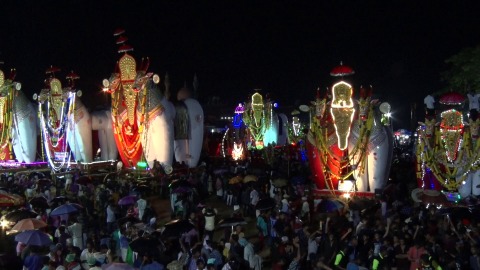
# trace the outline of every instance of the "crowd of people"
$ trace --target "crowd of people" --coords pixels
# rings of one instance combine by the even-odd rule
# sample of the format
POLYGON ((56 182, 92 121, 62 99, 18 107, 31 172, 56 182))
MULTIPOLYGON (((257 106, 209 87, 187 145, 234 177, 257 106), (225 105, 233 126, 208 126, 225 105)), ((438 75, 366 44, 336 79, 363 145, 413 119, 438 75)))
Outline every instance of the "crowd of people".
MULTIPOLYGON (((450 207, 413 202, 406 190, 386 193, 370 199, 354 198, 349 199, 315 196, 308 181, 304 183, 275 185, 272 180, 277 172, 270 170, 258 172, 256 181, 242 182, 249 167, 228 167, 221 170, 210 165, 203 164, 200 169, 180 175, 178 180, 161 179, 159 183, 143 190, 134 188, 133 183, 121 179, 98 185, 86 185, 79 188, 60 187, 65 200, 60 202, 54 195, 59 187, 40 186, 27 176, 3 178, 2 186, 12 188, 28 181, 27 200, 43 195, 49 202, 49 208, 41 208, 28 204, 49 227, 40 229, 52 236, 53 241, 50 246, 42 247, 17 243, 16 257, 8 261, 2 260, 3 265, 10 265, 8 269, 58 269, 97 269, 125 262, 132 269, 207 269, 211 270, 260 269, 292 270, 303 269, 480 269, 479 245, 480 235, 480 221, 473 215, 461 215, 454 210, 462 207, 450 207), (49 216, 52 209, 67 202, 76 202, 83 206, 78 212, 63 216, 49 216), (152 204, 153 200, 170 200, 171 221, 161 220, 152 204), (137 196, 128 204, 119 203, 125 196, 137 196), (16 261, 20 267, 11 267, 16 261), (230 181, 234 176, 241 180, 230 181)), ((470 198, 470 203, 475 204, 475 198, 470 198)))

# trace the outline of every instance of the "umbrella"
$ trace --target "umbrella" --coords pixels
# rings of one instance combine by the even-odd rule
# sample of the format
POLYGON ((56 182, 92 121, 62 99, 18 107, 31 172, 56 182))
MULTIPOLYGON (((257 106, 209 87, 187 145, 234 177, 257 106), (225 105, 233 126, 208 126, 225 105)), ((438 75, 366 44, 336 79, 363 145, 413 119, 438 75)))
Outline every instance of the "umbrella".
POLYGON ((49 235, 38 230, 29 230, 22 232, 15 236, 15 241, 23 243, 27 245, 43 246, 47 246, 51 244, 52 242, 49 235))
POLYGON ((63 196, 58 196, 54 198, 51 201, 51 203, 63 203, 67 201, 68 199, 67 197, 63 196))
POLYGON ((133 251, 142 254, 150 253, 153 256, 152 251, 159 250, 155 248, 160 244, 159 240, 155 238, 140 237, 130 242, 129 245, 132 250, 133 251))
POLYGON ((172 193, 187 193, 191 191, 192 190, 188 187, 186 187, 180 186, 182 187, 178 187, 172 190, 172 193))
POLYGON ((187 220, 182 220, 179 219, 168 222, 166 225, 165 223, 165 228, 163 232, 162 231, 162 236, 167 237, 178 237, 187 232, 188 232, 196 227, 195 226, 187 220))
POLYGON ((412 198, 414 202, 422 202, 421 197, 420 197, 423 192, 423 189, 419 188, 415 188, 417 189, 412 190, 411 194, 411 198, 412 198))
POLYGON ((216 175, 228 172, 228 169, 224 168, 220 168, 215 170, 212 172, 216 175))
POLYGON ((258 177, 254 175, 246 175, 243 180, 244 183, 253 182, 258 180, 258 177))
POLYGON ((15 210, 6 214, 4 218, 8 221, 10 222, 14 222, 15 223, 23 219, 32 218, 34 218, 38 216, 38 213, 35 212, 30 210, 25 209, 21 209, 19 210, 15 210))
POLYGON ((122 198, 118 201, 118 205, 124 206, 127 205, 131 205, 135 204, 136 200, 137 202, 137 198, 136 196, 128 195, 130 196, 126 196, 122 198))
POLYGON ((56 216, 68 214, 76 212, 83 207, 78 204, 72 203, 67 203, 60 206, 51 211, 50 216, 56 216))
POLYGON ((351 75, 355 73, 353 69, 350 67, 342 64, 344 63, 340 62, 340 65, 333 68, 330 73, 331 76, 346 76, 351 75))
POLYGON ((275 200, 269 197, 261 199, 260 199, 255 206, 256 210, 266 210, 274 208, 276 204, 275 200))
POLYGON ((353 199, 348 202, 348 207, 350 208, 348 209, 361 211, 362 210, 367 209, 375 205, 375 201, 371 199, 364 198, 358 197, 354 197, 353 199))
POLYGON ((234 176, 236 177, 231 178, 228 183, 232 185, 237 184, 242 182, 242 177, 238 176, 234 176))
POLYGON ((272 183, 276 188, 277 186, 277 188, 286 186, 288 182, 286 179, 282 178, 278 178, 274 180, 273 179, 272 183))
POLYGON ((322 213, 332 213, 337 211, 345 207, 345 204, 342 202, 338 200, 334 199, 323 199, 317 206, 317 212, 322 213))
POLYGON ((135 268, 126 263, 122 263, 114 262, 108 264, 102 265, 101 269, 104 270, 134 270, 135 268))
POLYGON ((4 207, 17 206, 22 205, 24 202, 23 198, 15 194, 13 194, 7 193, 3 191, 1 192, 0 193, 0 207, 4 207))
POLYGON ((455 219, 471 218, 473 215, 472 210, 467 207, 460 206, 457 206, 453 207, 441 208, 437 213, 441 215, 448 215, 450 218, 455 219))
POLYGON ((13 226, 11 230, 20 231, 33 230, 46 227, 48 226, 48 224, 41 220, 40 220, 33 218, 29 218, 27 219, 23 219, 19 221, 13 226))
POLYGON ((187 181, 182 179, 178 179, 180 180, 176 180, 172 181, 169 185, 169 188, 173 190, 174 189, 180 187, 186 187, 190 188, 192 186, 190 182, 187 181))
POLYGON ((142 184, 143 185, 138 185, 132 189, 133 191, 140 192, 148 192, 150 189, 151 188, 146 185, 142 184))
POLYGON ((29 202, 32 206, 33 208, 37 208, 46 209, 50 207, 48 203, 46 198, 42 196, 38 196, 40 197, 35 197, 30 200, 29 202))
POLYGON ((92 182, 92 179, 90 177, 86 176, 82 176, 78 178, 75 182, 78 184, 82 185, 86 185, 92 182))
POLYGON ((443 205, 449 205, 450 203, 443 193, 440 192, 436 190, 427 190, 419 188, 415 188, 411 193, 411 198, 416 202, 422 202, 426 204, 443 205))
POLYGON ((223 219, 218 223, 218 227, 223 228, 228 227, 232 227, 238 225, 246 225, 247 223, 244 218, 238 217, 231 217, 223 219))
POLYGON ((129 222, 133 224, 141 222, 138 218, 131 216, 127 216, 122 218, 121 218, 117 220, 117 224, 121 226, 126 223, 129 222))
POLYGON ((439 103, 445 105, 457 105, 463 103, 466 99, 467 98, 463 95, 459 93, 455 92, 449 92, 442 95, 439 100, 439 103))

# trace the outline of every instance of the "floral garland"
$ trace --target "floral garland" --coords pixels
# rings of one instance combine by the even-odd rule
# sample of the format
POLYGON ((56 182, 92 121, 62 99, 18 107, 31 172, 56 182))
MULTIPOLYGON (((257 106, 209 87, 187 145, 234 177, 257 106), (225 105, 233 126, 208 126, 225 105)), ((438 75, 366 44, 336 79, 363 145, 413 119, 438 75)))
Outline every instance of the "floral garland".
POLYGON ((373 125, 374 112, 372 108, 370 108, 366 122, 360 126, 359 135, 353 147, 347 156, 341 158, 332 152, 328 143, 328 127, 321 124, 319 120, 315 118, 312 126, 315 143, 316 148, 322 153, 320 161, 321 161, 324 169, 324 175, 328 178, 334 177, 340 180, 348 179, 353 173, 353 172, 346 173, 345 175, 338 175, 333 172, 328 165, 329 159, 345 165, 336 166, 335 163, 330 163, 335 166, 340 170, 344 169, 352 164, 358 170, 360 174, 364 173, 366 157, 368 153, 367 148, 373 125))
POLYGON ((246 109, 244 113, 247 116, 243 119, 245 124, 248 128, 255 142, 262 142, 264 138, 264 134, 272 124, 272 119, 273 113, 271 103, 267 102, 262 110, 260 119, 256 118, 253 108, 253 104, 249 102, 246 106, 246 109))
MULTIPOLYGON (((1 109, 0 113, 3 118, 3 122, 0 126, 1 131, 0 136, 0 160, 6 160, 6 149, 8 146, 11 151, 10 132, 12 129, 13 104, 14 97, 13 90, 11 82, 8 79, 2 87, 3 88, 0 92, 6 92, 6 96, 0 97, 0 109, 1 109)), ((10 151, 10 159, 12 158, 10 151)))
MULTIPOLYGON (((70 163, 71 151, 68 151, 68 155, 64 155, 62 160, 59 166, 56 165, 52 156, 53 148, 59 147, 59 142, 64 138, 70 124, 69 118, 73 117, 73 113, 75 110, 75 93, 70 93, 68 98, 66 102, 68 106, 65 106, 65 102, 62 103, 62 116, 60 122, 58 123, 58 127, 52 127, 49 122, 46 118, 50 119, 50 101, 47 102, 47 106, 48 110, 47 115, 43 112, 42 107, 42 103, 39 103, 39 108, 38 115, 40 120, 41 134, 42 141, 45 147, 45 152, 41 154, 43 157, 46 152, 48 162, 50 166, 54 171, 58 171, 64 168, 65 164, 70 163)), ((68 140, 64 139, 61 148, 62 152, 66 152, 68 147, 67 146, 67 141, 68 140)), ((74 122, 74 119, 71 120, 74 122)))

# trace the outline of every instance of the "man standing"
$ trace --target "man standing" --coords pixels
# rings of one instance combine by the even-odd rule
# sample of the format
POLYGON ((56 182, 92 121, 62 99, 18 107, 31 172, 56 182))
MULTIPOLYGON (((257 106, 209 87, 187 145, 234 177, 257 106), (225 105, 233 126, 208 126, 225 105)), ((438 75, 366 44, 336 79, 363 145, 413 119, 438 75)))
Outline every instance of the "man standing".
POLYGON ((258 204, 259 199, 259 195, 258 191, 254 188, 253 187, 250 193, 250 202, 251 214, 253 213, 255 216, 255 209, 257 202, 258 204))
POLYGON ((116 216, 115 218, 114 206, 113 201, 110 201, 109 204, 106 209, 106 215, 107 231, 109 234, 113 232, 115 226, 116 216))
POLYGON ((75 218, 75 222, 71 225, 68 227, 68 231, 69 231, 72 237, 72 242, 73 246, 77 247, 81 250, 83 250, 83 233, 82 224, 77 220, 79 219, 75 218))
POLYGON ((207 207, 202 210, 203 215, 204 213, 205 223, 205 234, 209 236, 209 240, 212 241, 213 241, 213 237, 215 226, 215 217, 217 214, 217 209, 211 208, 212 207, 207 207))
POLYGON ((143 215, 144 215, 147 204, 147 201, 143 199, 142 195, 139 195, 139 199, 137 200, 138 216, 141 221, 143 221, 143 215))

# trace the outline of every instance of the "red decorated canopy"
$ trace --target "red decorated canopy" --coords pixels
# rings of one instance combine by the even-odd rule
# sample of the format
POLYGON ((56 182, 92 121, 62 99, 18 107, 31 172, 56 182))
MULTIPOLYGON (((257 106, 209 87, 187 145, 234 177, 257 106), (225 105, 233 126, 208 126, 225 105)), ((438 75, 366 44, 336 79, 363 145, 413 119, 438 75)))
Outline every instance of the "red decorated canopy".
POLYGON ((445 94, 443 94, 440 98, 439 103, 445 105, 459 105, 465 101, 466 100, 465 96, 457 92, 449 92, 445 94))
POLYGON ((349 66, 343 65, 342 61, 341 63, 340 61, 340 65, 337 66, 332 69, 330 73, 331 76, 346 76, 354 74, 356 72, 349 66))

